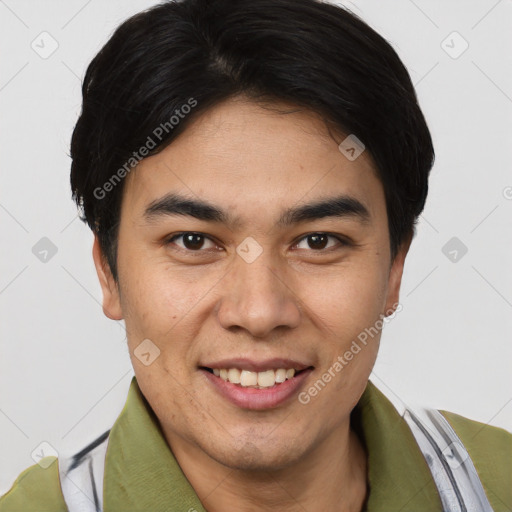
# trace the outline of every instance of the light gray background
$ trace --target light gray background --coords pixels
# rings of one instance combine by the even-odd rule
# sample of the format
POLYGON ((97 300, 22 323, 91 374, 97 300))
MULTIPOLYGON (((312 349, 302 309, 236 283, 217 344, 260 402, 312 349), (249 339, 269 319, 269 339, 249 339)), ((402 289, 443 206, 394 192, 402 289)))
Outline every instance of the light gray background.
MULTIPOLYGON (((133 372, 126 347, 123 325, 103 317, 100 291, 91 256, 92 233, 77 219, 69 188, 69 139, 80 108, 80 85, 86 66, 122 19, 155 3, 143 0, 78 0, 56 1, 0 0, 0 113, 2 124, 0 143, 1 186, 0 211, 2 246, 0 274, 0 321, 1 343, 0 376, 0 493, 6 492, 21 471, 34 463, 30 453, 44 440, 66 455, 82 447, 110 427, 121 410, 133 372), (59 251, 44 264, 31 251, 40 238, 49 237, 59 251), (59 43, 56 51, 45 60, 31 47, 32 41, 39 51, 50 51, 52 40, 41 32, 46 31, 59 43)), ((510 371, 512 351, 512 176, 511 167, 512 105, 512 1, 399 0, 390 2, 356 0, 344 3, 390 41, 408 67, 434 139, 437 158, 430 180, 430 195, 406 264, 401 301, 404 309, 384 330, 381 352, 373 376, 373 382, 387 394, 408 402, 443 408, 492 425, 512 429, 512 395, 510 371), (441 250, 455 236, 469 249, 453 263, 441 250), (470 45, 459 57, 464 42, 454 30, 470 45)))

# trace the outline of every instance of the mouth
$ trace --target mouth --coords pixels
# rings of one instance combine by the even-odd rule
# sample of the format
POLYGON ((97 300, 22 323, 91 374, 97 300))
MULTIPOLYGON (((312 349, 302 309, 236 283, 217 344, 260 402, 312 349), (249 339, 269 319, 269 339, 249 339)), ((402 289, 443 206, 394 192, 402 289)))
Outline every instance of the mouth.
POLYGON ((314 368, 310 366, 304 369, 286 368, 270 369, 258 372, 236 368, 218 368, 200 367, 200 369, 206 371, 222 380, 243 388, 262 389, 267 389, 275 387, 287 381, 297 377, 302 373, 314 368))
POLYGON ((199 371, 203 374, 207 381, 220 396, 240 408, 254 410, 259 410, 275 408, 291 400, 293 396, 297 395, 307 378, 313 371, 315 367, 292 363, 287 360, 287 364, 275 363, 271 367, 243 362, 237 365, 217 364, 211 366, 199 366, 199 371))

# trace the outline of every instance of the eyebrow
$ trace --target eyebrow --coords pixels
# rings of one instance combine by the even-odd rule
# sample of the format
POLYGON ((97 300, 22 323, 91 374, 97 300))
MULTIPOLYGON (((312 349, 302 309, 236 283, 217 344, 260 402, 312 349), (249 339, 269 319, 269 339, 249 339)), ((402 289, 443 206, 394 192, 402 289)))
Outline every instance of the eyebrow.
MULTIPOLYGON (((244 226, 239 217, 233 217, 228 211, 206 201, 187 197, 174 193, 170 193, 151 202, 144 211, 143 218, 149 224, 168 216, 186 216, 195 218, 199 220, 208 222, 221 223, 231 227, 231 228, 244 226)), ((368 209, 357 199, 350 196, 343 195, 334 197, 322 199, 292 207, 283 211, 277 222, 278 227, 286 227, 303 222, 316 220, 327 217, 344 218, 353 218, 363 224, 369 223, 371 217, 368 209)))

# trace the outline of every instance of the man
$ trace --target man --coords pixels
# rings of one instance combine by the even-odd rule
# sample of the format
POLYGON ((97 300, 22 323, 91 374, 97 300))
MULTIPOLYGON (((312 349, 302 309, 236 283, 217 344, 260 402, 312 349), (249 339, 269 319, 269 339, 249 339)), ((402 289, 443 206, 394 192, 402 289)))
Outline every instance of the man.
POLYGON ((358 18, 337 6, 312 0, 185 0, 161 4, 124 22, 91 63, 84 79, 82 112, 73 133, 71 184, 74 197, 94 235, 93 257, 102 289, 104 313, 113 320, 125 320, 129 350, 135 373, 124 409, 112 429, 70 459, 60 458, 45 469, 37 465, 25 470, 0 502, 0 510, 209 511, 369 511, 512 510, 510 485, 512 434, 449 413, 398 411, 368 380, 378 352, 381 326, 398 308, 401 276, 417 218, 424 207, 434 155, 431 138, 407 71, 390 45, 358 18))

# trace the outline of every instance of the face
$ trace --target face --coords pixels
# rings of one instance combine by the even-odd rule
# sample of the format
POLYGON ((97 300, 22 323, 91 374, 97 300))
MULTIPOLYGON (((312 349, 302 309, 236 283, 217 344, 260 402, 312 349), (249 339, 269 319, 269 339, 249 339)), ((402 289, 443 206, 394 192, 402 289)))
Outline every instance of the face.
POLYGON ((396 306, 406 248, 391 262, 385 196, 368 151, 351 161, 337 147, 346 136, 329 135, 324 123, 312 113, 295 109, 285 115, 236 97, 209 110, 190 125, 171 145, 156 155, 144 159, 126 179, 123 195, 118 245, 119 288, 114 283, 95 240, 94 258, 104 295, 104 313, 112 319, 125 319, 129 349, 138 384, 157 416, 168 441, 186 444, 191 450, 227 466, 240 469, 283 468, 297 462, 348 424, 350 413, 363 392, 377 354, 380 332, 361 343, 364 330, 382 324, 382 317, 396 306), (326 202, 320 209, 311 206, 326 202))

